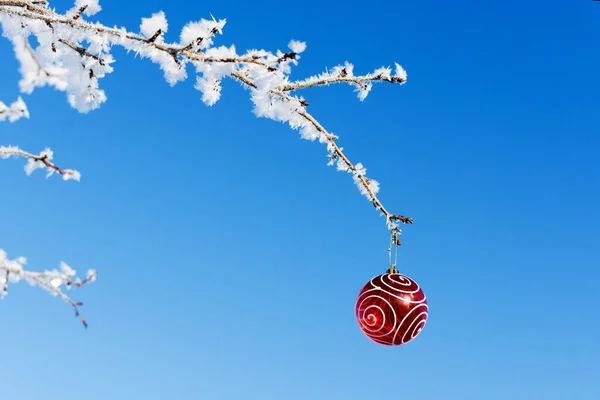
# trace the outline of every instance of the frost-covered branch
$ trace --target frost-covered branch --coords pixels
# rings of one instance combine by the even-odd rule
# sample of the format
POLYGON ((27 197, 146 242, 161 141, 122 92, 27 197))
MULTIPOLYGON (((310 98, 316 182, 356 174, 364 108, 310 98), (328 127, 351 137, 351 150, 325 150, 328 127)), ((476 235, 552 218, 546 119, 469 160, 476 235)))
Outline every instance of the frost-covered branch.
POLYGON ((328 85, 334 83, 347 83, 356 86, 358 91, 362 94, 364 92, 366 96, 371 89, 372 82, 381 82, 398 83, 402 84, 406 82, 407 76, 406 72, 397 62, 395 65, 395 73, 393 76, 390 68, 383 67, 369 74, 362 76, 353 76, 353 64, 347 63, 343 66, 337 66, 330 71, 311 77, 307 79, 287 84, 279 88, 281 91, 289 91, 302 89, 311 87, 328 85))
MULTIPOLYGON (((211 106, 220 99, 223 79, 230 78, 239 82, 250 94, 256 116, 287 123, 305 139, 325 144, 328 152, 329 165, 336 165, 338 170, 349 173, 362 194, 385 216, 388 227, 399 245, 399 223, 412 223, 412 219, 389 212, 378 199, 379 183, 366 175, 366 169, 362 163, 352 163, 338 144, 338 137, 327 131, 307 109, 310 103, 304 98, 296 95, 302 89, 344 82, 354 87, 361 101, 367 97, 374 83, 383 82, 404 84, 408 75, 398 63, 394 68, 383 67, 364 75, 355 75, 353 65, 347 62, 334 67, 319 75, 299 80, 291 80, 291 71, 306 50, 305 42, 292 40, 285 52, 252 49, 240 54, 234 46, 214 46, 214 39, 221 33, 226 21, 213 18, 190 22, 183 27, 176 42, 166 42, 170 27, 162 10, 140 21, 139 33, 86 20, 102 10, 97 0, 76 0, 74 6, 62 14, 50 7, 47 1, 0 0, 0 23, 3 35, 13 43, 15 55, 20 64, 21 79, 19 83, 22 92, 29 94, 37 87, 50 86, 66 93, 68 103, 79 112, 86 113, 99 107, 108 99, 98 82, 113 71, 114 58, 111 53, 112 47, 119 46, 141 58, 147 58, 160 67, 167 82, 171 85, 186 80, 190 69, 196 78, 195 87, 206 105, 211 106)), ((0 147, 0 157, 18 156, 28 158, 26 169, 29 173, 38 168, 44 168, 50 173, 58 172, 65 179, 79 179, 79 172, 61 169, 51 162, 52 153, 48 148, 38 155, 25 152, 15 147, 0 147)), ((16 120, 18 115, 28 115, 23 102, 6 107, 0 102, 0 119, 16 120)))
POLYGON ((46 169, 48 177, 57 172, 63 177, 63 180, 73 180, 80 181, 80 174, 78 171, 69 169, 62 169, 53 163, 52 164, 53 152, 47 148, 37 155, 32 154, 24 151, 15 146, 0 146, 0 158, 19 157, 27 158, 27 162, 25 168, 27 175, 31 175, 31 173, 37 169, 46 169))
MULTIPOLYGON (((328 145, 330 160, 339 160, 338 168, 352 173, 361 191, 386 217, 391 229, 398 230, 395 221, 410 222, 407 218, 393 215, 386 210, 376 196, 380 185, 374 180, 367 178, 361 163, 358 169, 349 161, 335 141, 305 110, 309 103, 305 99, 287 95, 284 93, 306 88, 344 82, 355 86, 361 100, 367 97, 373 82, 405 83, 407 73, 396 63, 394 75, 390 68, 382 67, 367 75, 356 76, 350 63, 335 67, 326 73, 300 81, 289 81, 291 66, 296 64, 306 46, 303 42, 293 41, 288 45, 291 51, 274 53, 263 50, 251 50, 244 54, 237 54, 234 47, 212 47, 213 37, 222 30, 226 20, 204 20, 188 23, 182 30, 179 43, 167 44, 163 36, 169 29, 164 13, 160 12, 142 20, 139 34, 132 33, 123 28, 110 28, 104 25, 85 21, 82 15, 92 15, 101 9, 96 0, 78 0, 73 8, 62 15, 50 9, 46 2, 31 2, 12 0, 0 0, 0 14, 5 36, 13 40, 34 35, 40 45, 36 52, 51 68, 68 71, 67 75, 78 75, 85 84, 74 85, 72 80, 64 87, 54 86, 69 93, 69 103, 80 111, 87 112, 100 106, 107 99, 104 91, 98 89, 98 79, 111 72, 113 59, 109 53, 111 46, 119 45, 159 64, 168 82, 173 84, 187 77, 186 64, 192 64, 201 76, 197 77, 196 88, 203 93, 203 101, 210 106, 220 98, 222 78, 234 77, 250 88, 257 115, 289 123, 294 128, 300 130, 303 137, 310 140, 318 139, 328 145), (66 46, 72 54, 59 46, 66 46), (85 40, 90 46, 80 45, 85 40), (76 53, 79 59, 72 59, 76 53), (280 101, 272 101, 274 96, 280 101)), ((32 63, 37 72, 46 70, 38 60, 32 63)))
MULTIPOLYGON (((341 171, 345 171, 353 173, 355 182, 362 193, 370 198, 375 208, 379 209, 388 219, 388 224, 393 232, 394 239, 399 246, 400 244, 398 235, 400 232, 394 222, 399 221, 404 224, 408 223, 412 224, 414 219, 400 215, 395 215, 387 211, 376 195, 379 188, 379 183, 366 177, 366 168, 360 163, 355 166, 345 155, 340 147, 336 143, 337 136, 330 133, 310 114, 307 111, 298 109, 296 112, 313 126, 320 134, 319 139, 327 141, 329 152, 330 150, 329 165, 337 164, 337 169, 341 171)), ((234 71, 231 75, 256 90, 258 85, 243 74, 234 71)), ((282 89, 276 88, 272 93, 287 101, 293 102, 295 99, 284 93, 282 89)), ((307 106, 304 100, 299 100, 300 106, 307 106)))
POLYGON ((29 118, 29 113, 25 103, 20 96, 17 101, 14 102, 7 106, 2 102, 0 100, 0 122, 7 120, 13 122, 23 117, 29 118))
POLYGON ((43 272, 31 272, 24 269, 27 260, 23 257, 12 259, 8 259, 6 252, 0 248, 0 299, 4 298, 8 293, 9 287, 9 283, 24 280, 34 286, 38 286, 44 289, 54 296, 58 296, 73 307, 77 316, 86 328, 87 323, 81 314, 78 308, 84 303, 74 301, 64 292, 74 287, 80 287, 96 280, 96 270, 89 270, 84 280, 77 277, 76 272, 70 266, 63 262, 60 263, 60 269, 46 270, 43 272))

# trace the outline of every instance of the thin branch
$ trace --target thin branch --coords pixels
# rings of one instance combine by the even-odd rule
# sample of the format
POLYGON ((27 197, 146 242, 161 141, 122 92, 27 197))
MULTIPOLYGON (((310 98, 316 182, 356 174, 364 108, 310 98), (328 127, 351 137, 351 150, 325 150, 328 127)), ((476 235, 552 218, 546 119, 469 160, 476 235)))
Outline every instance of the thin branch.
MULTIPOLYGON (((308 121, 321 133, 325 136, 333 148, 333 157, 340 158, 351 171, 356 172, 356 167, 346 156, 336 142, 337 137, 326 130, 312 115, 305 111, 297 111, 299 115, 300 115, 308 121)), ((374 206, 379 210, 391 221, 399 221, 405 224, 412 224, 414 220, 412 218, 390 213, 383 205, 376 195, 370 188, 368 180, 365 176, 357 175, 367 192, 374 206)), ((256 89, 257 87, 256 83, 254 82, 244 74, 239 72, 233 72, 232 76, 247 85, 256 89)), ((273 93, 287 100, 292 100, 287 94, 274 90, 273 93)), ((399 238, 397 244, 400 245, 399 238)), ((398 232, 397 228, 393 231, 398 232)))
POLYGON ((158 37, 163 33, 162 30, 163 29, 158 29, 155 33, 151 38, 147 40, 147 43, 151 43, 155 42, 158 37))
MULTIPOLYGON (((334 150, 333 154, 338 158, 340 158, 351 171, 356 172, 357 170, 354 164, 346 156, 336 142, 336 137, 328 132, 312 115, 305 111, 300 111, 299 114, 312 124, 318 131, 325 135, 334 150)), ((374 192, 370 189, 369 180, 365 176, 357 175, 368 194, 374 206, 384 214, 390 221, 399 221, 405 224, 409 223, 413 224, 413 219, 399 215, 395 215, 389 212, 383 205, 374 192)))
POLYGON ((74 50, 82 56, 86 56, 94 59, 97 60, 100 65, 105 65, 105 61, 101 58, 95 55, 88 52, 86 48, 79 46, 77 46, 67 40, 60 38, 59 42, 64 44, 74 50))
POLYGON ((0 146, 0 158, 7 158, 11 156, 27 158, 34 163, 40 162, 48 169, 59 173, 65 180, 69 179, 80 180, 80 174, 78 171, 70 169, 63 169, 51 162, 51 155, 49 155, 47 151, 43 152, 38 155, 33 154, 22 150, 17 147, 11 146, 6 147, 4 146, 0 146))
POLYGON ((88 5, 84 5, 78 9, 76 13, 72 18, 74 20, 75 20, 79 19, 88 7, 88 5))
POLYGON ((84 304, 80 302, 76 302, 72 300, 59 289, 56 287, 50 284, 40 276, 32 276, 31 278, 41 286, 52 293, 58 296, 66 302, 72 305, 77 316, 80 320, 86 329, 88 327, 87 323, 80 312, 78 307, 84 304))
POLYGON ((65 264, 61 263, 62 272, 56 270, 41 272, 33 272, 24 270, 25 259, 21 258, 14 260, 10 260, 6 257, 6 253, 0 248, 0 271, 6 271, 5 276, 0 278, 0 282, 4 283, 0 294, 0 298, 6 296, 8 292, 9 281, 16 282, 23 280, 36 284, 45 289, 50 293, 60 298, 72 306, 77 316, 86 329, 88 325, 80 312, 79 308, 83 303, 74 301, 68 296, 65 293, 61 287, 68 289, 74 286, 81 287, 96 280, 97 270, 92 270, 88 271, 86 279, 82 280, 75 276, 75 271, 65 264))
POLYGON ((358 85, 362 87, 366 86, 365 82, 380 82, 401 83, 405 83, 406 79, 398 77, 381 75, 367 76, 361 76, 351 77, 343 75, 335 76, 319 79, 300 81, 288 84, 279 88, 282 91, 292 91, 311 87, 328 85, 334 83, 350 83, 358 85))

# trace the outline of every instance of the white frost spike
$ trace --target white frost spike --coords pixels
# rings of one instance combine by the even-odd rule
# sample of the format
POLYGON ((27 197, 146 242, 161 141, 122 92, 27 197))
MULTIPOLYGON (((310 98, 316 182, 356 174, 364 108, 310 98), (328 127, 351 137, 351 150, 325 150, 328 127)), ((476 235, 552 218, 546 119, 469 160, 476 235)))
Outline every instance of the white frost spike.
POLYGON ((365 187, 360 177, 366 179, 368 188, 373 194, 377 194, 379 190, 379 183, 375 180, 366 178, 366 168, 360 163, 356 163, 355 170, 353 175, 353 179, 360 192, 368 198, 370 199, 371 197, 368 190, 365 187))
POLYGON ((380 76, 385 79, 390 79, 391 77, 391 69, 388 67, 380 67, 372 73, 367 76, 371 76, 373 77, 377 76, 380 76))
POLYGON ((74 15, 79 12, 80 8, 87 7, 83 13, 83 14, 87 16, 91 16, 97 13, 102 10, 101 6, 99 4, 99 0, 75 0, 75 6, 67 12, 67 15, 74 15))
POLYGON ((76 275, 76 271, 74 270, 68 265, 62 261, 60 263, 60 268, 65 275, 69 277, 72 277, 76 275))
POLYGON ((221 88, 218 80, 212 79, 208 79, 197 77, 195 88, 203 93, 202 100, 206 105, 211 106, 215 104, 220 98, 221 88))
MULTIPOLYGON (((329 160, 327 164, 328 166, 332 166, 337 162, 339 162, 340 158, 337 156, 336 155, 335 150, 332 148, 330 143, 328 143, 328 156, 329 160)), ((343 151, 343 147, 339 147, 340 151, 343 151)))
POLYGON ((341 74, 342 70, 344 70, 346 74, 346 76, 350 77, 354 76, 354 65, 348 62, 345 62, 344 65, 339 65, 334 67, 329 75, 330 76, 337 76, 341 74))
POLYGON ((217 21, 214 16, 213 16, 211 12, 210 14, 213 21, 217 26, 217 32, 220 34, 222 34, 222 28, 225 22, 225 20, 217 21), (221 21, 223 25, 219 26, 217 25, 221 24, 221 21))
POLYGON ((340 171, 347 172, 351 172, 351 171, 347 164, 340 158, 338 158, 337 163, 337 170, 340 171))
POLYGON ((362 163, 357 163, 355 167, 355 174, 365 176, 366 174, 366 169, 363 165, 362 163))
MULTIPOLYGON (((379 191, 379 182, 373 179, 369 179, 368 183, 368 187, 371 191, 373 194, 377 194, 379 191)), ((370 198, 370 196, 368 196, 366 197, 370 198)))
MULTIPOLYGON (((369 199, 371 198, 369 192, 365 187, 363 183, 357 174, 353 175, 353 179, 360 192, 369 199)), ((368 185, 367 185, 369 189, 373 194, 377 194, 379 191, 379 184, 376 180, 370 179, 368 179, 368 185)), ((363 176, 363 178, 367 179, 367 178, 363 176)))
MULTIPOLYGON (((165 34, 168 30, 168 25, 164 11, 159 12, 155 13, 149 18, 142 18, 142 22, 140 26, 140 31, 146 38, 150 38, 160 29, 165 34)), ((156 40, 156 42, 163 41, 161 34, 156 40)))
POLYGON ((300 132, 301 138, 302 138, 306 140, 313 141, 320 137, 321 133, 312 125, 307 125, 300 128, 300 132))
POLYGON ((396 63, 395 64, 395 77, 399 78, 404 81, 403 84, 407 79, 407 72, 400 64, 396 63))
POLYGON ((358 89, 354 90, 358 92, 358 98, 362 101, 364 101, 370 92, 372 88, 372 84, 370 83, 364 84, 364 83, 361 85, 356 84, 357 88, 358 89))
POLYGON ((28 159, 28 160, 24 168, 26 173, 28 176, 32 174, 36 169, 41 169, 45 167, 45 165, 40 161, 35 161, 32 159, 28 159))
POLYGON ((293 52, 298 54, 304 52, 306 49, 306 42, 296 41, 297 40, 293 40, 289 42, 288 46, 293 52))
POLYGON ((80 172, 75 170, 69 169, 63 171, 65 172, 63 175, 63 180, 67 181, 68 180, 73 180, 79 182, 81 177, 81 176, 80 172))
POLYGON ((205 49, 211 46, 213 42, 212 37, 213 29, 222 34, 222 29, 226 22, 225 18, 216 22, 213 16, 213 20, 208 20, 202 19, 196 22, 190 22, 185 25, 180 35, 180 45, 185 46, 192 44, 191 50, 205 49))
POLYGON ((93 270, 88 270, 87 274, 86 275, 86 280, 90 282, 94 282, 96 280, 97 276, 97 272, 94 268, 93 270))

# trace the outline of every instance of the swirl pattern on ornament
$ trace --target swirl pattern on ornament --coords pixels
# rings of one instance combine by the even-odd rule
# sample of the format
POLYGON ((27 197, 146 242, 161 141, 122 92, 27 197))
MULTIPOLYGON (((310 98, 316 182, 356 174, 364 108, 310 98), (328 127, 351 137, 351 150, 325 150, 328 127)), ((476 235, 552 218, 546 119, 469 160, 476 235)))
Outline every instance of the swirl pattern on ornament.
POLYGON ((403 275, 386 273, 372 278, 361 290, 356 301, 355 312, 360 327, 367 337, 376 342, 387 346, 406 344, 417 336, 425 326, 428 314, 428 307, 425 294, 416 282, 403 275))

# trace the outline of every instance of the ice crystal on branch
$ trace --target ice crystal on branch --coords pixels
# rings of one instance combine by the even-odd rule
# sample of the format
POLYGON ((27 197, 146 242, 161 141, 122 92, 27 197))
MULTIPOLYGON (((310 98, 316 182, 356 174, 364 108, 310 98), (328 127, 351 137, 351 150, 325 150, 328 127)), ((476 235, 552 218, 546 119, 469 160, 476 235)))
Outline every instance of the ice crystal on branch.
MULTIPOLYGON (((83 14, 87 16, 91 16, 97 13, 102 10, 101 6, 99 4, 99 0, 76 0, 74 7, 67 12, 66 15, 73 16, 74 20, 78 18, 83 14)), ((45 2, 39 2, 44 4, 45 2)))
MULTIPOLYGON (((113 71, 114 59, 111 52, 114 47, 121 47, 141 58, 146 58, 158 65, 170 86, 186 80, 189 72, 195 75, 195 87, 201 94, 202 101, 210 107, 221 98, 223 79, 234 79, 250 92, 254 115, 286 123, 304 139, 326 144, 329 164, 350 174, 361 192, 386 218, 386 224, 396 237, 401 232, 397 223, 412 223, 412 219, 390 213, 378 199, 379 183, 366 175, 366 169, 361 163, 354 165, 337 144, 338 137, 328 132, 308 110, 309 103, 299 92, 310 87, 344 83, 353 87, 362 102, 369 95, 374 83, 383 82, 404 84, 407 77, 406 72, 397 62, 394 69, 385 66, 365 75, 357 75, 352 64, 347 62, 305 79, 295 80, 291 78, 292 68, 296 65, 307 48, 306 43, 295 40, 289 42, 286 51, 278 50, 252 49, 240 53, 234 45, 215 45, 216 35, 222 35, 226 20, 213 18, 189 22, 183 26, 176 42, 169 42, 169 26, 165 12, 159 11, 148 17, 142 17, 138 33, 85 20, 102 10, 98 0, 76 0, 74 5, 62 15, 43 0, 0 0, 0 24, 3 36, 11 42, 20 65, 21 80, 20 85, 21 92, 29 94, 37 88, 48 86, 65 93, 70 106, 83 113, 97 109, 108 100, 100 81, 113 71)), ((12 146, 1 146, 0 158, 23 157, 27 159, 25 170, 29 174, 38 169, 45 169, 49 175, 57 173, 65 179, 80 180, 79 172, 54 165, 52 152, 49 148, 36 155, 12 146)), ((0 120, 13 120, 30 116, 21 98, 10 106, 0 103, 0 120)), ((64 266, 60 276, 55 275, 45 288, 54 291, 62 287, 58 279, 69 278, 72 271, 64 266)), ((12 275, 13 271, 23 271, 15 266, 23 263, 3 261, 0 270, 12 275)))
POLYGON ((168 24, 165 15, 163 11, 154 14, 149 18, 142 18, 142 22, 140 26, 140 31, 144 37, 148 38, 148 42, 156 42, 158 43, 163 42, 162 34, 167 32, 168 28, 168 24))

